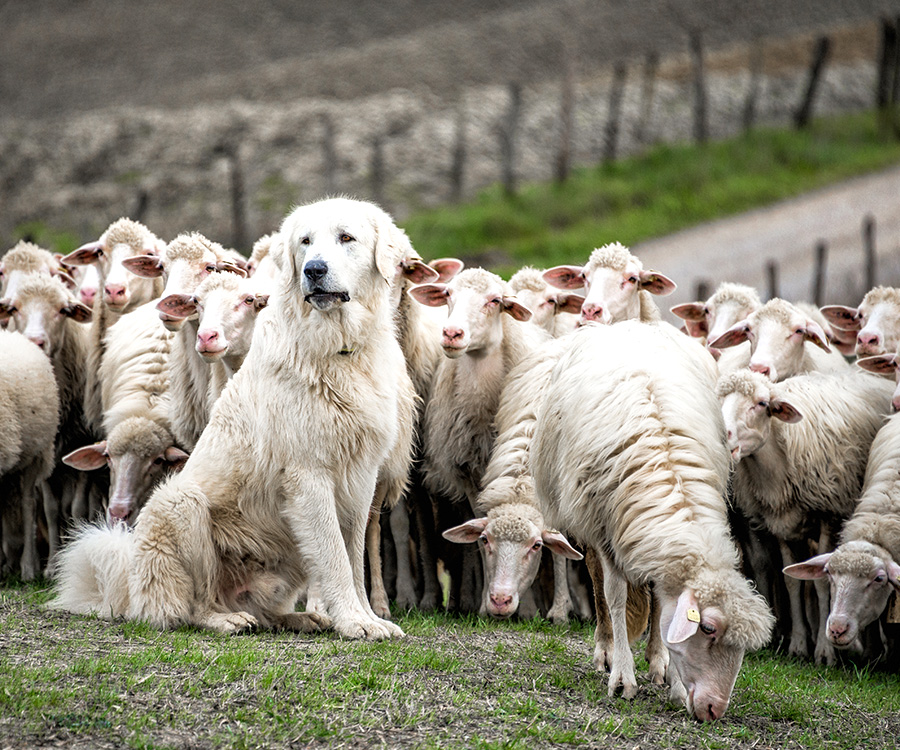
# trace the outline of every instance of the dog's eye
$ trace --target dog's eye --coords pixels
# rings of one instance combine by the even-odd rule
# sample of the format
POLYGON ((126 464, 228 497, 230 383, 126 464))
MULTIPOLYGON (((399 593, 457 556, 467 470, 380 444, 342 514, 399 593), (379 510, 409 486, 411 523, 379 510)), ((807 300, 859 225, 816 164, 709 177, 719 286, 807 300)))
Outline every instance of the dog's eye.
POLYGON ((343 233, 339 238, 341 243, 347 243, 355 241, 355 239, 350 235, 346 233, 343 233))
POLYGON ((304 245, 309 245, 310 243, 310 239, 307 235, 307 237, 303 237, 301 240, 301 244, 304 245))

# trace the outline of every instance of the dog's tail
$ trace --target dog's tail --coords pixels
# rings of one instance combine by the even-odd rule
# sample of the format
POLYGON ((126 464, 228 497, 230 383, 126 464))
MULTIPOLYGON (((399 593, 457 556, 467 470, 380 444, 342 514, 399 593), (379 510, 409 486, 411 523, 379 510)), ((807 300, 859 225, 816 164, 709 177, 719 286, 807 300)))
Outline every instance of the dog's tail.
POLYGON ((134 553, 134 534, 121 523, 114 527, 87 525, 79 529, 72 540, 60 552, 54 567, 54 576, 56 580, 56 597, 47 604, 53 608, 81 614, 93 614, 110 619, 125 616, 129 606, 129 579, 134 553))

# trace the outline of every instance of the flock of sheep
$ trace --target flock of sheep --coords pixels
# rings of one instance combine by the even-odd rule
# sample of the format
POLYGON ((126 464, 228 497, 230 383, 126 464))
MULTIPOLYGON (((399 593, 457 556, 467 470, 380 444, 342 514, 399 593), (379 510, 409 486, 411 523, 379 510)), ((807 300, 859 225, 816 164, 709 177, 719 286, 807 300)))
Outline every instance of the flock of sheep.
POLYGON ((521 270, 509 280, 449 258, 425 264, 388 214, 370 203, 341 198, 304 205, 287 216, 280 230, 257 241, 249 260, 194 232, 164 243, 140 223, 120 218, 95 241, 62 258, 22 241, 0 260, 0 415, 8 435, 0 449, 3 571, 56 579, 55 608, 148 621, 162 628, 186 624, 228 632, 260 627, 312 632, 331 627, 344 637, 378 639, 404 635, 390 617, 381 556, 390 552, 398 606, 428 609, 443 606, 500 617, 541 612, 555 621, 596 614, 594 666, 609 671, 609 693, 633 697, 637 689, 631 643, 646 631, 649 675, 700 720, 717 719, 726 711, 744 652, 784 637, 790 653, 832 664, 837 647, 884 658, 896 616, 888 601, 900 584, 900 428, 893 378, 900 382, 900 291, 878 287, 856 308, 812 308, 775 299, 764 304, 750 287, 724 282, 709 300, 672 308, 686 322, 682 331, 664 322, 653 296, 669 294, 675 285, 616 243, 595 250, 584 265, 521 270), (593 602, 587 601, 582 569, 593 582, 593 602), (540 576, 543 547, 553 572, 540 576))

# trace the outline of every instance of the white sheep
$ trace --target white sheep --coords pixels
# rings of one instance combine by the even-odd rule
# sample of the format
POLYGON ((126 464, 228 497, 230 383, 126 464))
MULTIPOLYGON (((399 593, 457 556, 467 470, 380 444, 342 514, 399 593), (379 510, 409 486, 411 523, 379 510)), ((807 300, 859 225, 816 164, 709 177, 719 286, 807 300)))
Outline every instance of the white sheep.
POLYGON ((900 346, 900 289, 878 286, 868 291, 857 308, 835 305, 821 308, 821 312, 834 328, 851 333, 855 346, 854 352, 857 357, 873 356, 897 351, 900 346))
MULTIPOLYGON (((60 418, 56 442, 56 459, 92 440, 84 415, 85 373, 89 341, 89 330, 83 323, 90 322, 92 313, 87 307, 77 301, 58 278, 30 274, 22 278, 14 297, 0 303, 0 318, 11 317, 18 331, 41 349, 51 362, 58 389, 60 418)), ((59 539, 59 519, 88 517, 86 478, 58 464, 48 481, 50 489, 45 495, 45 503, 55 499, 60 503, 56 510, 48 510, 48 532, 51 557, 55 554, 59 539)))
MULTIPOLYGON (((550 338, 537 326, 521 325, 531 317, 531 312, 510 295, 507 283, 498 276, 480 268, 464 269, 446 284, 436 283, 412 287, 408 293, 425 306, 450 308, 439 338, 446 356, 439 363, 425 408, 422 431, 424 456, 422 464, 426 488, 434 495, 450 500, 439 507, 442 512, 463 514, 461 520, 472 517, 484 470, 489 460, 496 433, 493 422, 507 374, 529 353, 550 338)), ((466 610, 478 608, 477 580, 464 585, 458 571, 453 581, 455 594, 462 594, 464 601, 456 599, 454 603, 466 610)), ((467 546, 463 551, 466 571, 478 570, 467 546)))
MULTIPOLYGON (((19 572, 24 580, 34 580, 40 569, 36 532, 36 503, 44 482, 53 470, 55 455, 54 446, 59 420, 59 400, 53 369, 48 358, 32 343, 19 333, 0 331, 0 422, 3 426, 4 436, 0 446, 0 519, 2 523, 2 559, 4 572, 19 572)), ((49 508, 49 524, 55 524, 52 502, 49 508)))
POLYGON ((48 251, 32 243, 25 241, 20 241, 0 258, 0 300, 6 300, 16 295, 19 281, 28 275, 35 274, 47 276, 59 276, 65 283, 69 280, 66 271, 61 266, 58 258, 48 251))
POLYGON ((841 353, 830 348, 825 330, 809 313, 780 298, 774 298, 714 339, 708 341, 709 348, 722 349, 737 346, 748 340, 750 344, 748 352, 743 346, 737 358, 721 357, 720 370, 724 373, 748 367, 776 382, 804 373, 815 372, 848 372, 849 366, 841 353), (807 343, 813 344, 815 348, 808 347, 807 343))
POLYGON ((632 698, 637 690, 625 616, 627 581, 638 584, 651 581, 660 604, 660 628, 670 659, 667 672, 672 698, 685 701, 689 712, 701 720, 719 719, 726 710, 745 649, 761 648, 770 638, 773 619, 763 599, 738 572, 738 552, 730 534, 724 497, 728 476, 728 456, 721 413, 714 391, 716 366, 709 354, 670 325, 625 321, 613 326, 586 325, 574 333, 572 344, 555 368, 537 422, 530 463, 546 522, 593 548, 601 556, 605 597, 611 616, 613 638, 609 694, 622 684, 624 697, 632 698))
POLYGON ((860 499, 853 513, 843 526, 838 547, 832 552, 824 552, 804 562, 791 565, 783 569, 787 575, 801 579, 827 579, 830 585, 831 605, 826 627, 827 638, 837 648, 859 647, 859 638, 865 628, 878 619, 887 607, 891 594, 900 591, 900 416, 895 415, 880 429, 871 445, 860 499))
MULTIPOLYGON (((722 376, 717 386, 727 432, 728 446, 737 462, 732 483, 734 502, 750 520, 764 527, 779 541, 785 565, 796 561, 790 544, 813 539, 824 552, 832 547, 832 529, 851 514, 857 501, 864 474, 869 447, 888 410, 891 387, 886 381, 852 370, 843 375, 803 374, 775 384, 761 374, 744 370, 722 376)), ((792 580, 787 582, 791 608, 790 654, 807 655, 807 634, 804 620, 800 584, 792 580)), ((835 656, 824 632, 828 608, 827 587, 819 586, 820 623, 815 642, 815 660, 831 663, 835 656)))
POLYGON ((583 267, 573 266, 559 266, 544 272, 544 279, 552 285, 562 289, 573 290, 584 289, 585 297, 581 309, 581 321, 593 321, 607 324, 632 319, 638 319, 645 322, 660 320, 660 311, 650 295, 667 295, 673 292, 677 285, 659 272, 644 270, 642 262, 620 243, 611 243, 593 251, 587 263, 583 267))
POLYGON ((705 302, 691 302, 673 306, 669 311, 684 321, 689 335, 709 341, 717 338, 732 326, 748 317, 753 312, 763 306, 756 289, 745 285, 727 282, 723 282, 705 302))
POLYGON ((82 534, 62 553, 56 606, 78 612, 145 620, 160 628, 188 624, 225 632, 242 631, 255 625, 311 632, 331 623, 341 636, 374 639, 402 635, 400 628, 375 616, 366 602, 363 574, 364 531, 379 471, 393 453, 400 436, 398 409, 403 387, 412 392, 392 323, 388 292, 396 262, 389 239, 395 226, 387 214, 368 203, 334 198, 297 209, 286 218, 281 230, 285 239, 278 289, 260 318, 248 356, 216 404, 210 422, 183 470, 156 489, 130 536, 115 530, 93 529, 82 534), (293 610, 303 582, 314 581, 322 593, 329 619, 293 610))
POLYGON ((170 424, 178 445, 187 450, 192 450, 209 419, 209 392, 211 371, 195 350, 198 324, 196 315, 188 318, 171 315, 166 312, 167 306, 182 299, 181 295, 191 295, 205 278, 222 270, 232 271, 241 276, 245 273, 224 259, 225 252, 222 246, 197 233, 178 235, 166 248, 161 256, 136 256, 124 261, 125 267, 137 274, 153 278, 161 276, 165 279, 165 287, 157 306, 163 325, 176 334, 171 343, 170 364, 170 424))
POLYGON ((543 276, 544 272, 529 266, 519 269, 509 280, 510 290, 523 305, 533 312, 531 322, 547 331, 552 337, 558 337, 573 330, 577 326, 584 297, 574 293, 564 293, 549 284, 543 276))

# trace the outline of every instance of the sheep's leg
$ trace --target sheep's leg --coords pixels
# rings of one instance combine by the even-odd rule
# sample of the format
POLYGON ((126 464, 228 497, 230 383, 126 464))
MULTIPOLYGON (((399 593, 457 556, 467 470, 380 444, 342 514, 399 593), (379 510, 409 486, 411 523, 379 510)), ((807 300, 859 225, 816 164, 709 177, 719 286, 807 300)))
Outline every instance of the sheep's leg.
MULTIPOLYGON (((788 576, 784 578, 789 594, 791 617, 791 633, 789 647, 789 654, 803 658, 808 657, 807 636, 804 615, 804 608, 802 592, 802 581, 788 576)), ((779 540, 782 556, 782 567, 796 563, 794 556, 786 542, 779 540)))
POLYGON ((612 697, 621 683, 623 699, 633 699, 638 691, 634 671, 634 661, 628 638, 626 609, 627 603, 627 580, 619 569, 602 552, 598 552, 602 565, 604 580, 604 594, 609 610, 613 636, 612 666, 608 686, 608 696, 612 697))
POLYGON ((365 545, 369 563, 370 592, 368 601, 374 614, 385 619, 390 619, 389 603, 383 579, 381 548, 381 510, 383 506, 384 489, 382 483, 379 482, 369 514, 365 534, 365 545))
POLYGON ((593 613, 590 602, 592 596, 580 575, 579 571, 583 563, 579 561, 567 560, 566 568, 569 587, 569 593, 572 604, 572 609, 579 618, 586 621, 590 621, 593 617, 593 613))
MULTIPOLYGON (((830 609, 830 584, 827 578, 815 579, 815 586, 818 602, 818 624, 814 656, 816 663, 831 665, 835 664, 835 653, 833 644, 827 637, 827 621, 830 609)), ((822 554, 833 550, 831 531, 827 523, 822 520, 821 525, 818 552, 822 554)))
MULTIPOLYGON (((669 661, 669 655, 661 635, 660 620, 661 605, 658 598, 651 589, 650 594, 650 605, 649 632, 645 654, 649 667, 648 674, 652 684, 664 684, 666 680, 667 669, 669 661)), ((641 587, 641 592, 647 587, 641 587)))
POLYGON ((410 528, 408 508, 405 500, 401 500, 392 510, 390 514, 390 528, 396 551, 397 563, 397 605, 408 611, 416 606, 416 598, 415 582, 409 555, 410 528))
POLYGON ((419 566, 422 582, 422 594, 419 600, 419 609, 426 612, 436 610, 442 602, 442 591, 437 572, 437 562, 434 555, 436 528, 431 497, 421 489, 416 495, 415 506, 415 515, 418 537, 417 550, 419 566))
POLYGON ((557 624, 564 624, 568 622, 568 614, 572 609, 567 572, 568 560, 560 555, 552 554, 554 581, 554 590, 553 603, 547 614, 548 619, 557 624))
POLYGON ((60 529, 61 511, 59 499, 51 491, 46 482, 41 482, 39 491, 42 498, 42 503, 48 531, 48 559, 44 575, 48 578, 53 568, 58 553, 60 538, 60 529))
POLYGON ((587 547, 585 557, 585 563, 593 583, 596 615, 596 625, 594 633, 594 649, 592 662, 595 669, 601 672, 612 668, 612 652, 613 632, 606 600, 604 594, 604 581, 603 568, 597 552, 593 548, 587 547))
POLYGON ((23 481, 20 485, 20 501, 22 505, 22 518, 23 548, 20 563, 21 578, 29 582, 37 577, 39 566, 37 547, 36 516, 37 511, 35 491, 35 486, 23 481))

